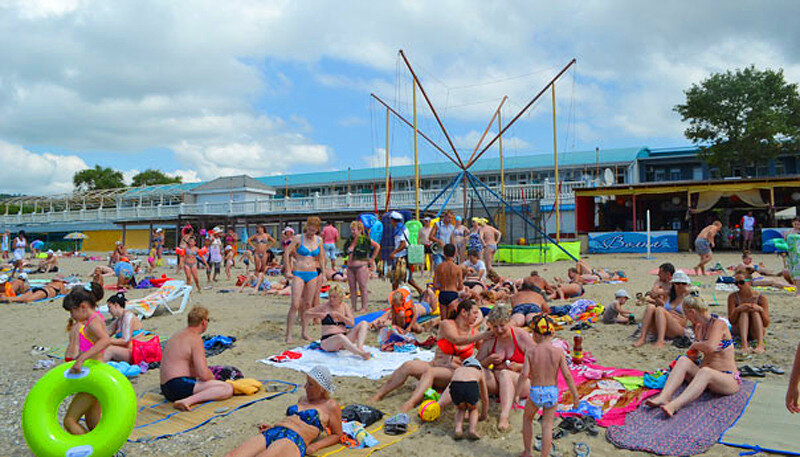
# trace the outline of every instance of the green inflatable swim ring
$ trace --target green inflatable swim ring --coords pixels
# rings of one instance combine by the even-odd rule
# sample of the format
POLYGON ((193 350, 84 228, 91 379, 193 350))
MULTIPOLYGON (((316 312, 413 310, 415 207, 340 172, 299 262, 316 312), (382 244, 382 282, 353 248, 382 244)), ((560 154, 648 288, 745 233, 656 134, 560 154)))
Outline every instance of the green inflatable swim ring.
POLYGON ((35 384, 26 397, 22 417, 22 426, 25 440, 36 457, 64 456, 71 457, 98 456, 112 456, 123 446, 133 429, 137 413, 136 408, 136 395, 130 381, 121 373, 111 366, 95 360, 86 360, 80 374, 74 374, 68 371, 73 366, 74 362, 62 364, 52 369, 35 384), (80 392, 89 393, 99 400, 102 411, 102 416, 97 426, 85 435, 74 435, 67 432, 59 422, 57 415, 60 404, 68 396, 80 392))
POLYGON ((781 251, 788 251, 788 245, 786 240, 782 239, 774 239, 772 243, 775 249, 781 251))
POLYGON ((416 220, 412 220, 405 223, 405 227, 409 230, 409 238, 410 244, 418 244, 418 233, 422 227, 422 223, 416 220))

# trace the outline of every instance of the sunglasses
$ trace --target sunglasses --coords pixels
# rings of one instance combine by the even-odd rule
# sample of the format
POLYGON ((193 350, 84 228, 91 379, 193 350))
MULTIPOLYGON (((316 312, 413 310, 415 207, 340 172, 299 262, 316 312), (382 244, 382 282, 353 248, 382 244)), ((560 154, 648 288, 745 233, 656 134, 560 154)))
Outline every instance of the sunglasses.
POLYGON ((736 280, 734 283, 737 285, 745 285, 743 284, 748 283, 752 280, 746 279, 742 279, 744 280, 736 280))

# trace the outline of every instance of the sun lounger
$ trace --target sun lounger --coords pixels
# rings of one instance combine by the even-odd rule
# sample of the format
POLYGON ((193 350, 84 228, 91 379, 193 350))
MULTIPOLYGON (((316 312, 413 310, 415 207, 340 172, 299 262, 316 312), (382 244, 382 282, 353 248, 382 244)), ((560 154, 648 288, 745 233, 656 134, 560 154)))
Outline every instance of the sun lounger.
MULTIPOLYGON (((174 314, 182 313, 188 302, 192 287, 188 285, 182 280, 172 280, 165 283, 156 291, 142 298, 129 300, 126 305, 126 309, 132 310, 141 318, 148 318, 153 316, 159 307, 164 307, 169 313, 174 314), (180 300, 179 306, 175 307, 170 303, 180 300)), ((108 314, 107 305, 103 305, 98 308, 101 313, 108 314)))

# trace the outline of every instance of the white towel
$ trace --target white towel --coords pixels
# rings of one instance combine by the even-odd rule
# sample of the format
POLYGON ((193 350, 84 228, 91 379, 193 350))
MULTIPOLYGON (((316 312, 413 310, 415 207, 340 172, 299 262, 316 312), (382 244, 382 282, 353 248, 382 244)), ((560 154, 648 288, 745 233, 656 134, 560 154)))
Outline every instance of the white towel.
POLYGON ((372 354, 371 360, 365 360, 347 351, 342 351, 334 353, 299 347, 291 350, 302 354, 301 358, 278 363, 266 359, 258 360, 258 362, 278 367, 287 368, 307 373, 315 366, 319 365, 327 367, 333 376, 348 376, 365 378, 375 380, 391 374, 406 361, 417 359, 425 361, 433 360, 434 351, 419 349, 414 352, 405 353, 401 352, 382 352, 373 347, 365 346, 366 350, 372 354))

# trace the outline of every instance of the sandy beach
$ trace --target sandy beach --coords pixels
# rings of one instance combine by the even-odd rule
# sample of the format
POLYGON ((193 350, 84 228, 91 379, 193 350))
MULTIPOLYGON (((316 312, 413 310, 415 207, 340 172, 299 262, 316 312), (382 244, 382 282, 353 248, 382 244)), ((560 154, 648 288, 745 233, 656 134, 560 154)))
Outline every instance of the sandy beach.
MULTIPOLYGON (((24 442, 20 424, 22 406, 26 393, 45 372, 31 369, 40 357, 31 354, 32 345, 54 347, 66 344, 65 324, 68 316, 58 300, 50 303, 0 305, 4 333, 0 348, 0 455, 31 455, 24 442)), ((236 293, 218 294, 217 289, 234 289, 232 282, 222 281, 211 290, 193 291, 189 305, 203 305, 211 310, 210 334, 235 335, 238 339, 235 347, 209 359, 209 364, 237 366, 248 378, 279 379, 302 384, 305 378, 300 372, 262 365, 255 360, 293 348, 282 341, 289 297, 255 296, 236 293)), ((256 404, 183 435, 144 444, 127 443, 122 450, 129 456, 183 455, 200 456, 221 456, 256 432, 254 425, 260 421, 274 421, 283 416, 285 408, 296 400, 295 394, 256 404)), ((489 419, 478 426, 485 439, 469 444, 456 442, 451 438, 454 410, 449 408, 437 422, 423 425, 420 432, 375 455, 421 457, 436 453, 450 457, 519 455, 522 448, 520 429, 522 412, 512 412, 512 430, 506 433, 497 432, 498 403, 492 401, 489 419)), ((599 324, 584 333, 584 350, 591 351, 601 365, 649 370, 662 368, 684 351, 671 346, 659 351, 650 345, 633 349, 629 337, 635 328, 621 325, 606 326, 599 324)), ((797 343, 796 325, 800 318, 793 308, 799 302, 795 296, 781 293, 768 293, 772 322, 767 335, 767 352, 738 363, 751 365, 776 364, 788 372, 784 375, 767 375, 763 382, 785 386, 797 343)), ((698 259, 694 254, 658 254, 650 261, 639 255, 595 255, 585 258, 594 266, 625 270, 630 280, 624 285, 606 284, 587 286, 585 297, 606 304, 611 302, 615 290, 625 287, 631 295, 648 290, 656 278, 647 272, 667 260, 680 268, 692 267, 698 259)), ((353 378, 335 378, 338 385, 336 396, 342 405, 365 401, 378 388, 375 381, 353 378)), ((589 443, 593 456, 632 455, 636 453, 616 449, 606 441, 603 432, 593 439, 585 434, 560 440, 557 446, 571 455, 572 443, 579 440, 589 443)), ((499 270, 503 276, 520 277, 536 269, 549 280, 556 275, 563 277, 571 263, 561 262, 540 266, 500 266, 499 270)), ((163 314, 144 321, 145 329, 169 336, 184 326, 186 315, 163 314)), ((389 282, 374 279, 370 284, 370 310, 383 308, 390 287, 389 282)), ((411 392, 413 384, 409 382, 378 405, 386 414, 393 414, 411 392)), ((62 272, 85 276, 97 263, 65 258, 61 263, 62 272)), ((137 393, 158 388, 158 372, 151 370, 132 382, 137 393)), ((708 456, 735 456, 740 450, 717 444, 708 452, 708 456)), ((692 278, 703 283, 702 296, 711 299, 716 277, 692 278)), ((739 262, 738 253, 720 253, 713 259, 727 266, 739 262)), ((771 270, 779 267, 779 259, 772 255, 756 255, 756 262, 763 260, 771 270)), ((724 315, 727 293, 716 291, 716 298, 724 305, 711 310, 724 315)), ((146 290, 134 290, 128 296, 135 298, 145 295, 146 290)), ((558 337, 571 338, 572 332, 561 330, 558 337)), ((630 303, 639 319, 643 310, 630 303)), ((163 267, 157 273, 170 273, 172 268, 163 267)), ((373 333, 367 341, 374 345, 375 338, 373 333)), ((311 335, 318 335, 318 328, 311 328, 311 335)))

